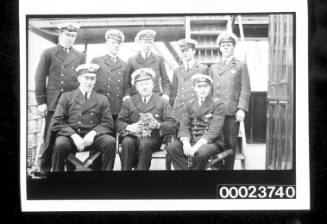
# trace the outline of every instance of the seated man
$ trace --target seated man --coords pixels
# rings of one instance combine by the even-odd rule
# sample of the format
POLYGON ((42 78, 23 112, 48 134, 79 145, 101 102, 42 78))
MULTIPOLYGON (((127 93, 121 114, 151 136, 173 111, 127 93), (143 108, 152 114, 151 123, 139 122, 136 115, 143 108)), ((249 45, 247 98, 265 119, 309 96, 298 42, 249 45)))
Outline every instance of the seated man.
POLYGON ((94 86, 96 81, 97 71, 100 67, 96 64, 84 64, 77 67, 79 88, 73 91, 65 93, 61 96, 53 117, 51 128, 57 135, 52 156, 52 171, 64 171, 65 160, 70 152, 82 151, 86 149, 100 150, 102 158, 101 164, 102 170, 113 170, 115 155, 115 138, 109 135, 114 133, 114 124, 113 122, 109 103, 106 97, 93 91, 94 86))
POLYGON ((159 94, 153 92, 155 74, 153 70, 148 68, 140 68, 133 72, 131 83, 136 89, 138 93, 130 98, 123 102, 122 108, 118 116, 116 126, 118 131, 123 137, 121 144, 122 148, 121 157, 121 170, 131 170, 132 168, 136 153, 138 153, 138 163, 136 169, 139 170, 149 170, 151 164, 152 152, 159 150, 162 142, 162 135, 173 133, 176 131, 177 123, 172 117, 170 117, 171 108, 168 101, 159 96, 159 94))
POLYGON ((171 158, 171 160, 175 170, 199 170, 204 169, 210 157, 218 153, 223 145, 223 140, 221 136, 225 116, 224 114, 223 103, 217 98, 213 98, 210 94, 211 92, 212 80, 209 76, 202 74, 194 74, 192 78, 193 85, 196 96, 184 105, 182 116, 178 133, 178 140, 168 145, 167 152, 171 158), (191 164, 188 162, 191 158, 191 164))

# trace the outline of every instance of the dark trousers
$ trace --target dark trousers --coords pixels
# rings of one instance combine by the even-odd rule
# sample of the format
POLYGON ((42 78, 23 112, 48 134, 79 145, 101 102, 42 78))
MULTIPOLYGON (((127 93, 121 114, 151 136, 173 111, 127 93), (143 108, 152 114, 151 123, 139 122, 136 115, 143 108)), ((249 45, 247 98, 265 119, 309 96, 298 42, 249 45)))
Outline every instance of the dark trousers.
MULTIPOLYGON (((84 151, 89 150, 93 151, 94 150, 99 150, 101 153, 101 170, 105 171, 109 171, 113 169, 114 165, 115 157, 115 138, 109 135, 102 135, 95 137, 92 145, 84 149, 84 151)), ((65 162, 67 157, 69 153, 74 153, 78 151, 73 141, 70 137, 62 136, 58 136, 55 141, 52 157, 52 171, 57 172, 64 171, 65 162)), ((68 166, 68 170, 71 170, 71 166, 68 166)))
POLYGON ((237 140, 239 131, 239 127, 240 123, 238 122, 236 122, 236 120, 235 116, 226 116, 225 118, 223 130, 224 134, 225 148, 227 149, 231 149, 233 150, 233 154, 229 155, 225 160, 223 167, 224 170, 232 170, 234 169, 235 157, 235 153, 237 144, 237 140))
POLYGON ((131 170, 136 159, 136 156, 138 156, 138 160, 136 168, 138 170, 149 170, 150 166, 151 166, 152 152, 159 151, 160 149, 162 139, 158 136, 154 136, 137 139, 139 138, 132 136, 127 136, 122 139, 121 145, 122 149, 121 156, 121 170, 131 170))
POLYGON ((43 138, 43 143, 40 150, 40 154, 38 160, 38 161, 41 171, 50 171, 51 164, 52 148, 53 144, 55 140, 55 133, 52 132, 50 126, 54 111, 47 111, 47 114, 45 118, 45 126, 43 138))
POLYGON ((214 143, 206 144, 200 147, 195 153, 190 166, 188 164, 188 159, 186 155, 184 154, 183 149, 183 143, 179 140, 172 143, 167 146, 167 152, 169 155, 175 170, 201 170, 205 169, 209 159, 214 155, 218 153, 219 153, 219 146, 214 143))

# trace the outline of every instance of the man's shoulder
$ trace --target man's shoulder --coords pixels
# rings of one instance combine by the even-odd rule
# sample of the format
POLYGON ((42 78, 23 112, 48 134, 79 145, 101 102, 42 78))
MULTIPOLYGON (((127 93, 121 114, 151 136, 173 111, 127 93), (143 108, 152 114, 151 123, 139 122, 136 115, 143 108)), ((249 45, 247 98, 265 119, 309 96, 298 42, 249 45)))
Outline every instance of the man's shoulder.
POLYGON ((80 56, 86 54, 78 50, 73 47, 72 46, 72 50, 75 54, 80 55, 80 56))
POLYGON ((58 46, 55 46, 48 48, 43 51, 43 54, 51 54, 57 51, 58 50, 58 46))
POLYGON ((134 61, 139 57, 141 56, 139 55, 141 54, 137 53, 128 58, 128 62, 133 62, 134 61))
POLYGON ((119 63, 123 65, 124 66, 128 65, 126 64, 128 63, 121 58, 119 56, 118 59, 119 63))
POLYGON ((77 90, 76 89, 74 90, 62 93, 61 98, 72 99, 74 96, 77 90))
POLYGON ((95 95, 97 100, 100 101, 108 101, 107 97, 105 95, 97 93, 97 92, 93 90, 93 94, 95 95))
POLYGON ((98 56, 93 58, 92 58, 91 62, 93 63, 98 62, 98 63, 104 61, 104 57, 106 56, 98 56))

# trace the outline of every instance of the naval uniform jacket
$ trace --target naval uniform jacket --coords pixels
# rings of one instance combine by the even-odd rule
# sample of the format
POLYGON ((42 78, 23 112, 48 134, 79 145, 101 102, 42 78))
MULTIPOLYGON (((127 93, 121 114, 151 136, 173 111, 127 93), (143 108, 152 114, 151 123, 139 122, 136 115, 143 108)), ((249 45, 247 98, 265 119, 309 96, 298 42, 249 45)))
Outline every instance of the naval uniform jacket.
POLYGON ((69 53, 65 52, 61 45, 57 44, 56 46, 45 50, 42 54, 36 71, 35 78, 35 92, 36 100, 38 105, 46 103, 48 111, 55 111, 60 95, 64 92, 72 91, 78 87, 77 75, 74 69, 79 65, 85 63, 85 54, 82 53, 76 50, 72 47, 69 49, 69 53))
POLYGON ((102 94, 106 96, 110 102, 111 112, 113 115, 117 115, 120 111, 122 102, 122 99, 125 95, 125 91, 128 87, 128 75, 126 69, 127 65, 124 61, 119 58, 115 61, 108 55, 97 57, 92 59, 92 63, 98 64, 100 67, 94 89, 96 92, 102 94))
POLYGON ((208 69, 205 65, 195 62, 191 68, 187 71, 186 70, 184 64, 180 65, 179 67, 174 70, 173 79, 173 85, 172 89, 173 97, 175 97, 175 99, 173 109, 175 115, 178 121, 179 120, 180 120, 183 107, 183 105, 194 97, 195 95, 193 88, 193 84, 191 78, 193 75, 197 73, 206 74, 208 73, 208 69))
POLYGON ((218 98, 222 100, 224 104, 225 114, 229 116, 234 116, 237 110, 241 109, 245 111, 248 111, 250 96, 251 92, 249 76, 247 66, 246 64, 234 58, 226 65, 221 62, 212 65, 209 71, 209 75, 213 80, 213 96, 218 98))
POLYGON ((131 87, 127 89, 126 95, 132 95, 137 94, 136 88, 131 86, 131 74, 136 70, 140 68, 151 68, 153 69, 155 73, 154 86, 153 92, 158 93, 162 93, 167 95, 170 96, 171 87, 171 83, 168 77, 166 69, 164 60, 162 57, 151 52, 148 58, 144 59, 140 52, 139 53, 129 59, 127 68, 129 79, 128 83, 131 87))
POLYGON ((155 119, 160 123, 160 129, 158 130, 157 129, 153 130, 151 135, 159 135, 159 130, 160 130, 161 134, 166 135, 175 133, 177 128, 177 123, 174 118, 170 116, 171 108, 169 102, 161 97, 157 93, 153 93, 152 95, 146 104, 143 103, 140 95, 138 94, 134 95, 123 102, 122 108, 118 116, 116 123, 117 132, 124 133, 127 126, 134 123, 138 122, 140 119, 140 113, 148 113, 152 114, 155 119))
POLYGON ((207 143, 215 143, 219 145, 223 145, 223 139, 222 134, 224 121, 225 117, 223 103, 217 98, 213 98, 210 94, 201 105, 200 107, 199 102, 199 98, 195 97, 184 105, 183 110, 182 118, 179 129, 178 134, 178 138, 185 137, 190 139, 191 144, 195 144, 201 137, 209 142, 207 143))
POLYGON ((93 91, 87 100, 85 98, 79 88, 76 90, 62 94, 55 112, 52 119, 52 125, 51 127, 53 131, 57 132, 57 135, 66 136, 68 137, 75 133, 82 137, 90 131, 94 129, 97 133, 97 136, 104 134, 114 134, 114 125, 108 101, 106 97, 93 91))

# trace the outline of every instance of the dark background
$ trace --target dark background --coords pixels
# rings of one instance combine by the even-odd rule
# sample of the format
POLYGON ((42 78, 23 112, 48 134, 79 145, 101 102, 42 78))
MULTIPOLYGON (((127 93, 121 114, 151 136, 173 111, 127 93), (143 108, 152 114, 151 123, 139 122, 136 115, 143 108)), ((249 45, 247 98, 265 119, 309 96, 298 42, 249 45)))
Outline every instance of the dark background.
POLYGON ((133 221, 139 223, 169 223, 173 222, 204 223, 325 223, 327 215, 326 196, 327 183, 326 176, 327 163, 326 142, 326 120, 327 104, 325 91, 327 84, 327 2, 323 0, 308 0, 309 14, 309 107, 310 136, 311 202, 312 211, 286 211, 278 212, 274 211, 238 212, 124 212, 109 212, 105 213, 95 212, 83 213, 79 212, 71 213, 21 213, 20 202, 19 177, 19 38, 18 15, 18 1, 7 1, 1 4, 0 25, 0 41, 1 45, 0 56, 1 69, 0 96, 0 118, 1 168, 1 203, 4 207, 1 211, 0 219, 2 223, 59 223, 63 222, 70 223, 127 223, 133 221))

